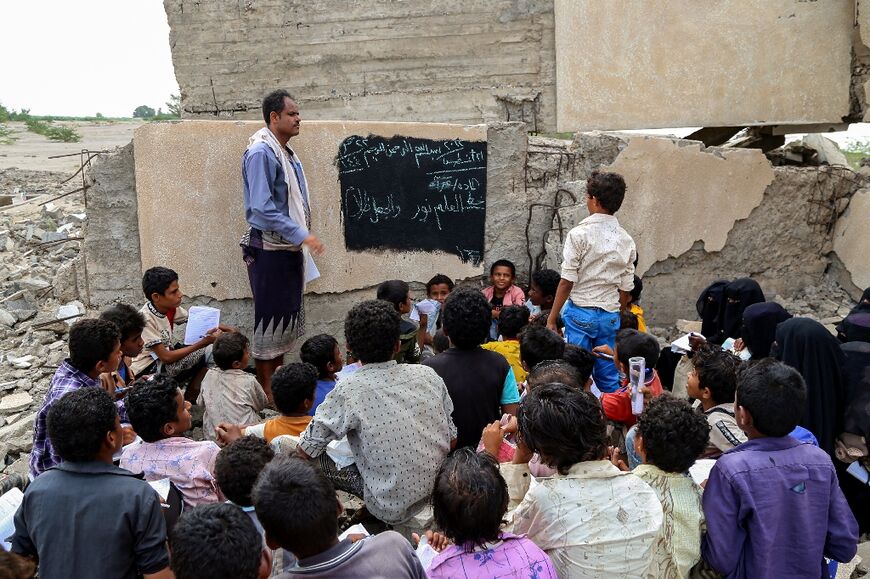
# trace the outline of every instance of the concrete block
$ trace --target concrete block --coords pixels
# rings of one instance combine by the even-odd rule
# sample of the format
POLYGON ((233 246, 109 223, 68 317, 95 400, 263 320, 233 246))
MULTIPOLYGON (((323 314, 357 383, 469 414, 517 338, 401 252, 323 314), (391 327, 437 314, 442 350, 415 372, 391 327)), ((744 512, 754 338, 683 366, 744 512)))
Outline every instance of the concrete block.
POLYGON ((870 287, 870 262, 867 258, 868 240, 868 231, 870 231, 870 189, 862 189, 853 196, 849 206, 841 218, 837 222, 834 234, 833 248, 845 267, 853 284, 859 288, 870 287))
POLYGON ((28 392, 20 392, 0 398, 0 413, 13 413, 28 408, 33 402, 33 398, 28 392))
POLYGON ((791 0, 753 0, 737 3, 698 3, 691 0, 672 0, 666 3, 586 0, 555 0, 555 29, 557 96, 557 130, 630 129, 688 126, 722 126, 831 123, 840 121, 850 113, 851 50, 855 11, 853 2, 795 2, 791 0))
POLYGON ((7 440, 21 435, 29 431, 32 431, 37 412, 34 412, 25 416, 12 424, 0 428, 0 440, 7 440))

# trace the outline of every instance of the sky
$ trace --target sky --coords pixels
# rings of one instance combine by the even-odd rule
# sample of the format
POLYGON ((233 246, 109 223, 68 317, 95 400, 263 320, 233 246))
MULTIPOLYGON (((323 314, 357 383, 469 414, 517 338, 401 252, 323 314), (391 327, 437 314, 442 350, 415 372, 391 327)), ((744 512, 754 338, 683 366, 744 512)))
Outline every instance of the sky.
MULTIPOLYGON (((169 28, 162 0, 29 0, 3 3, 0 30, 0 54, 4 55, 0 88, 0 103, 11 109, 29 109, 33 115, 92 116, 99 112, 108 117, 130 117, 137 106, 163 107, 171 95, 180 93, 174 74, 169 43, 169 28)), ((843 146, 850 142, 870 140, 870 124, 852 124, 847 132, 830 133, 826 135, 843 146)), ((684 136, 692 132, 694 128, 642 131, 684 136)), ((788 135, 789 141, 801 135, 788 135)))
POLYGON ((0 81, 0 103, 11 109, 28 108, 33 115, 92 116, 99 112, 106 116, 131 116, 137 106, 163 107, 171 95, 180 93, 172 65, 167 18, 161 0, 29 0, 3 3, 0 30, 0 54, 4 55, 0 81))

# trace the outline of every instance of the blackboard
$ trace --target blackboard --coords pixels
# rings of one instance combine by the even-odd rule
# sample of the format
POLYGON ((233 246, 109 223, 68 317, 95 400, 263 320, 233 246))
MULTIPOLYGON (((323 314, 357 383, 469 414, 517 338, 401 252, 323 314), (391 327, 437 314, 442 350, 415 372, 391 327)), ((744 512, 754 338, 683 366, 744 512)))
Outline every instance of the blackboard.
POLYGON ((479 265, 483 258, 486 208, 486 143, 460 140, 434 140, 397 136, 390 138, 354 135, 347 138, 340 144, 336 162, 341 190, 342 218, 346 250, 354 251, 384 249, 429 251, 441 251, 458 255, 462 261, 479 265))

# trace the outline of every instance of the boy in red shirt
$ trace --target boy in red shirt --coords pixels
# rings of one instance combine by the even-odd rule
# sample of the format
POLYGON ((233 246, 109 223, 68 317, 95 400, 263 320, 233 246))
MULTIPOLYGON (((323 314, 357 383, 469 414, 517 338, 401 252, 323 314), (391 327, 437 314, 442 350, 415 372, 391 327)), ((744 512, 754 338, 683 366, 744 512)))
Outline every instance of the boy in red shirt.
POLYGON ((656 339, 650 335, 631 329, 624 329, 617 333, 615 346, 613 351, 606 345, 596 347, 593 351, 613 355, 615 365, 620 375, 620 386, 615 392, 602 394, 600 399, 606 418, 629 427, 636 423, 636 416, 632 413, 631 404, 631 391, 628 378, 629 360, 634 357, 641 357, 645 358, 646 373, 644 384, 641 389, 644 394, 645 399, 654 398, 662 394, 663 388, 655 370, 655 366, 660 354, 660 347, 656 339))

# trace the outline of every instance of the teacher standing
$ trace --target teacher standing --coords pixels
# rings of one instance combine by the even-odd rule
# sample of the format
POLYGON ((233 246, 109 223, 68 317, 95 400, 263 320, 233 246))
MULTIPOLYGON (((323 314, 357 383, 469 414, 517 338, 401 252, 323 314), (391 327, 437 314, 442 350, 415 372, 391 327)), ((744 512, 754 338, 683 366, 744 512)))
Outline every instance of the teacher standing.
POLYGON ((286 90, 276 90, 265 97, 261 106, 266 126, 252 135, 242 161, 245 216, 250 227, 240 242, 248 272, 254 303, 254 331, 249 349, 255 361, 257 378, 268 398, 272 401, 271 382, 272 374, 283 362, 284 355, 291 350, 296 340, 304 334, 303 296, 305 281, 306 249, 316 254, 322 253, 323 245, 317 237, 310 233, 311 217, 309 191, 300 160, 288 145, 289 140, 299 134, 301 120, 297 103, 286 90))

